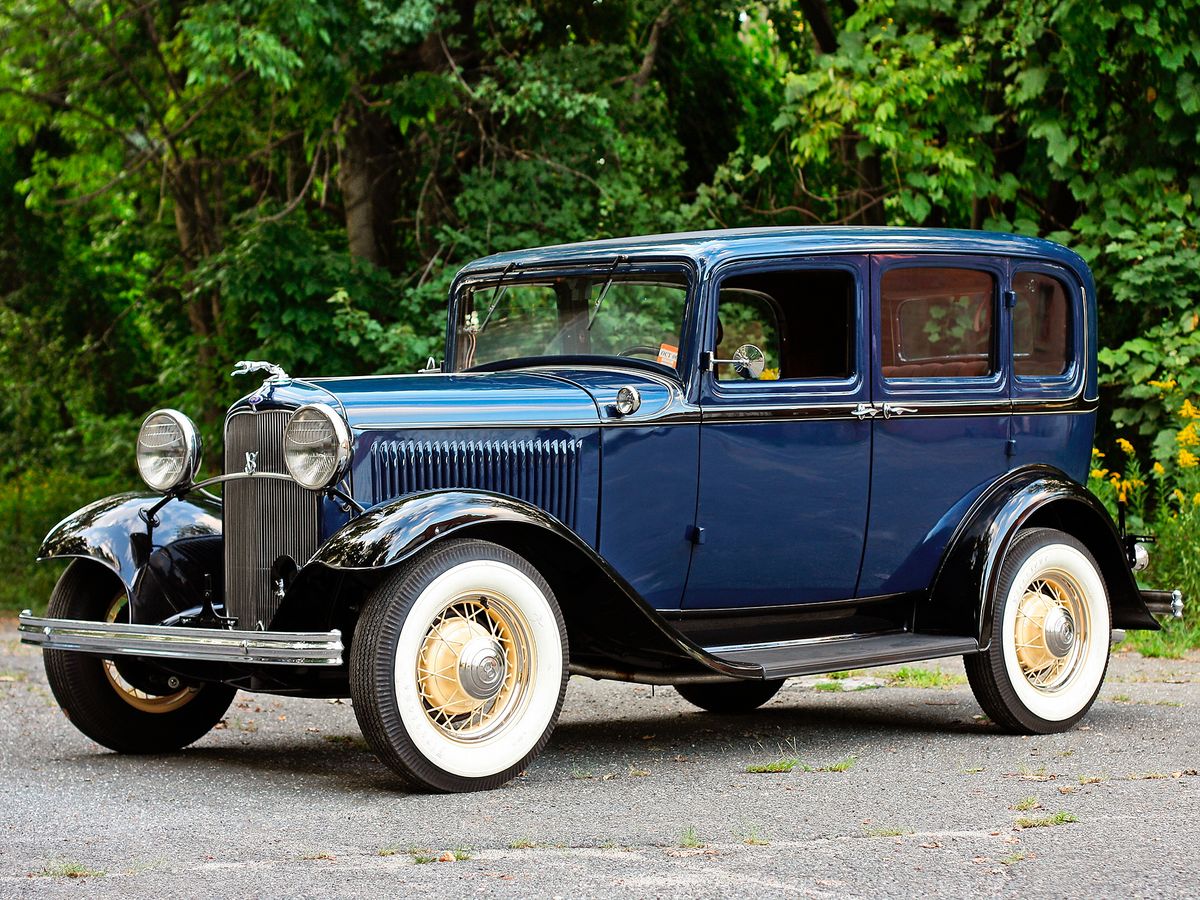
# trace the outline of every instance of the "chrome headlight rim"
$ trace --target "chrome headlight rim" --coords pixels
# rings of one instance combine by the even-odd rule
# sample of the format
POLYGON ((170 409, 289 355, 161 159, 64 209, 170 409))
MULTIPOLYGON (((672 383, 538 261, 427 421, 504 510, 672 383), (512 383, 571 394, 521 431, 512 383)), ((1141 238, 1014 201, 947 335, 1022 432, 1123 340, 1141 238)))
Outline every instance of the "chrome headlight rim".
POLYGON ((284 430, 283 438, 284 450, 283 455, 285 468, 291 478, 304 488, 315 491, 326 490, 335 486, 345 475, 351 459, 352 439, 349 427, 344 418, 328 404, 317 402, 300 406, 292 413, 284 430), (330 424, 333 435, 335 459, 331 473, 321 483, 310 483, 299 477, 293 469, 288 452, 289 433, 298 416, 307 412, 317 412, 330 424))
POLYGON ((198 430, 194 423, 188 416, 173 408, 161 408, 153 411, 146 416, 139 428, 135 450, 135 460, 140 477, 153 490, 166 494, 183 487, 193 485, 202 463, 202 441, 198 430), (184 461, 177 475, 168 482, 156 483, 148 477, 146 471, 143 467, 140 450, 147 427, 156 417, 166 417, 178 428, 184 447, 184 461))

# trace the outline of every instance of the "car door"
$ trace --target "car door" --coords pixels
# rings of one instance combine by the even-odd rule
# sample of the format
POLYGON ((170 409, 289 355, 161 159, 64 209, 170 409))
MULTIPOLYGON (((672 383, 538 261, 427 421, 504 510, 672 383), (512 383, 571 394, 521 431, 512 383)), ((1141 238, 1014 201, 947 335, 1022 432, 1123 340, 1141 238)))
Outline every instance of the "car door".
POLYGON ((866 528, 870 458, 870 422, 860 416, 869 398, 868 351, 866 336, 868 259, 864 256, 735 262, 717 270, 707 284, 705 341, 715 359, 729 359, 738 345, 755 344, 766 353, 764 376, 743 380, 728 363, 701 367, 699 398, 701 409, 698 500, 693 552, 684 601, 685 609, 718 609, 776 606, 853 598, 866 528))
POLYGON ((1009 379, 1010 337, 1002 290, 1007 283, 1007 261, 999 257, 876 255, 871 260, 873 405, 875 409, 870 520, 858 590, 860 598, 926 589, 953 530, 972 501, 1008 467, 1010 414, 1009 379))

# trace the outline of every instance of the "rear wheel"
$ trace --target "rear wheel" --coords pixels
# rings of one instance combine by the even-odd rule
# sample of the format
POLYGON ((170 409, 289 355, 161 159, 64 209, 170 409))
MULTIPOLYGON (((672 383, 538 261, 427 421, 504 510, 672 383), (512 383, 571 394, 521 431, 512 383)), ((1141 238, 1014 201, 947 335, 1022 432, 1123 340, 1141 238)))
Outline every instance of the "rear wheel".
MULTIPOLYGON (((55 697, 72 723, 88 737, 107 748, 124 753, 166 753, 191 744, 212 729, 228 708, 237 690, 221 685, 186 686, 132 657, 104 658, 90 654, 50 649, 43 651, 48 681, 55 697)), ((48 607, 48 617, 107 622, 128 621, 129 609, 125 589, 110 572, 88 561, 74 561, 57 582, 48 607)))
POLYGON ((990 718, 1003 728, 1020 733, 1052 733, 1068 730, 1088 711, 1098 694, 1107 670, 1111 637, 1111 612, 1104 580, 1092 555, 1082 543, 1068 533, 1046 528, 1033 528, 1018 534, 1006 556, 993 598, 992 635, 989 650, 964 658, 969 681, 978 701, 990 718))
POLYGON ((747 680, 727 683, 713 683, 681 684, 675 685, 677 692, 689 702, 706 711, 717 713, 743 713, 753 711, 771 700, 778 692, 783 684, 783 680, 771 681, 756 681, 747 680))
POLYGON ((450 792, 491 789, 522 772, 549 740, 563 702, 568 676, 566 627, 551 588, 527 560, 500 545, 474 539, 452 541, 426 551, 381 584, 369 597, 352 639, 350 680, 354 709, 365 738, 379 757, 408 783, 419 789, 450 792))

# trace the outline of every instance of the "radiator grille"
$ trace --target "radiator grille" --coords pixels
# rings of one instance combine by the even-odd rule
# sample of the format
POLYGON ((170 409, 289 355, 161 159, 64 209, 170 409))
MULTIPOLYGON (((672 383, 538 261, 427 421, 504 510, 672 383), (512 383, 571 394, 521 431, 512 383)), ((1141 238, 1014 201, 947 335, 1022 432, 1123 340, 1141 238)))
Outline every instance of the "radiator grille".
MULTIPOLYGON (((224 483, 224 525, 226 614, 237 617, 241 628, 254 628, 259 621, 267 628, 280 602, 270 582, 271 568, 281 556, 289 556, 300 567, 315 553, 317 545, 317 495, 293 482, 276 479, 241 479, 224 483)), ((225 437, 225 473, 230 474, 245 471, 248 453, 256 453, 256 472, 287 473, 283 460, 283 433, 291 413, 285 410, 234 414, 227 423, 225 437)))
POLYGON ((483 441, 439 441, 397 440, 376 442, 371 449, 371 471, 374 502, 378 503, 420 491, 458 487, 488 490, 516 497, 541 508, 574 529, 577 510, 578 473, 581 443, 577 440, 483 441))

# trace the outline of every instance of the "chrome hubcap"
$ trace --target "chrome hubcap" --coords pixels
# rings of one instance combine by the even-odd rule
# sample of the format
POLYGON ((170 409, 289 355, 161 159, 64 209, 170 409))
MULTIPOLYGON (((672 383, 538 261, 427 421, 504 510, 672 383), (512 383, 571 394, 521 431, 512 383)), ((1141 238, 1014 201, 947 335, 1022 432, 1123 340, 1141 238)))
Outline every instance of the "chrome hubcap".
POLYGON ((503 683, 506 667, 503 652, 497 642, 486 638, 473 638, 463 649, 458 662, 458 680, 464 691, 476 700, 489 700, 498 693, 503 683))
POLYGON ((1075 642, 1075 632, 1073 620, 1069 612, 1062 607, 1056 607, 1046 615, 1043 625, 1044 639, 1047 649, 1054 657, 1061 658, 1067 656, 1075 642))

